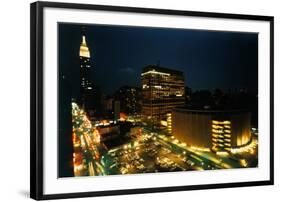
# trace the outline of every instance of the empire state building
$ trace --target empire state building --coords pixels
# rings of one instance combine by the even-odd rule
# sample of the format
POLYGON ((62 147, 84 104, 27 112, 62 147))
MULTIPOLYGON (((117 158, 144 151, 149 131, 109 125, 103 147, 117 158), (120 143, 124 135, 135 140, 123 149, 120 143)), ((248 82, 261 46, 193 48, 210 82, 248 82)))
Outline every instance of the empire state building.
POLYGON ((90 51, 88 47, 86 41, 86 37, 83 33, 82 37, 82 41, 80 47, 79 55, 80 61, 80 86, 82 106, 89 114, 90 115, 97 111, 99 98, 97 91, 97 88, 93 85, 91 77, 91 65, 90 58, 91 60, 90 51))
POLYGON ((82 42, 80 46, 80 50, 79 54, 80 60, 80 70, 81 76, 80 74, 81 80, 81 84, 80 82, 81 88, 81 93, 83 94, 88 92, 86 91, 92 90, 93 87, 89 77, 90 75, 90 70, 91 66, 90 61, 90 52, 86 42, 86 38, 83 34, 82 38, 82 42))

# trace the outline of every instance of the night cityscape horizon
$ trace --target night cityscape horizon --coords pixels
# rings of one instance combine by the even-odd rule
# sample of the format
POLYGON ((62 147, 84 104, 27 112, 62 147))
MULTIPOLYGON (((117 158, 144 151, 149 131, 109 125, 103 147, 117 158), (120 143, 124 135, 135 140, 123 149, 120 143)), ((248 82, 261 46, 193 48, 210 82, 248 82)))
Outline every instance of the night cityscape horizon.
MULTIPOLYGON (((184 72, 185 81, 185 85, 195 90, 219 89, 237 89, 246 88, 250 90, 256 90, 258 82, 257 74, 258 42, 258 35, 254 33, 222 32, 197 30, 156 28, 150 28, 126 26, 90 25, 86 25, 86 30, 87 44, 91 47, 92 63, 96 65, 91 72, 91 78, 95 81, 96 85, 101 86, 105 95, 111 95, 117 90, 117 86, 129 85, 130 86, 140 86, 140 75, 143 67, 153 64, 184 72), (107 82, 102 78, 106 77, 112 82, 107 82)), ((65 24, 61 24, 59 33, 62 37, 59 41, 60 71, 72 81, 73 85, 73 92, 78 93, 79 83, 79 79, 75 75, 79 74, 79 69, 75 68, 79 65, 79 59, 76 54, 81 40, 81 30, 83 25, 75 24, 65 24)))
POLYGON ((168 172, 198 170, 209 170, 258 167, 258 35, 254 33, 246 33, 160 28, 102 25, 83 25, 61 23, 59 27, 59 104, 59 177, 108 175, 140 173, 168 172))

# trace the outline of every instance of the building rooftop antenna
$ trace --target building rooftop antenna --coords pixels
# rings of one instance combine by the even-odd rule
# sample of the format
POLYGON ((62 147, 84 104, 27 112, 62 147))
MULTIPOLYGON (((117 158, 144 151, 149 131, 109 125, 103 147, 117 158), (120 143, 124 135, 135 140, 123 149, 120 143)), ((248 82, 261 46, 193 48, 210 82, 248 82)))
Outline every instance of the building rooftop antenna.
POLYGON ((83 25, 81 28, 81 32, 83 36, 84 35, 86 34, 86 26, 83 25))

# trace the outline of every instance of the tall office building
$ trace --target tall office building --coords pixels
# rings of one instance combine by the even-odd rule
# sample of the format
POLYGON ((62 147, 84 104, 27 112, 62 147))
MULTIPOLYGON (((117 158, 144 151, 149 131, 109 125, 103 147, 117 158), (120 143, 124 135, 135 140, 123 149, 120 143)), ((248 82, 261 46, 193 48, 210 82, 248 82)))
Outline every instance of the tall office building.
POLYGON ((80 46, 79 56, 80 58, 80 82, 81 100, 81 104, 84 109, 90 114, 96 112, 99 107, 100 101, 100 96, 98 90, 98 88, 94 85, 93 84, 91 78, 91 65, 90 58, 91 60, 90 51, 87 45, 85 33, 82 36, 82 42, 80 46))
POLYGON ((82 42, 80 46, 80 48, 79 55, 80 59, 81 81, 81 88, 82 92, 86 92, 87 90, 91 90, 92 88, 92 84, 89 77, 90 73, 90 66, 91 68, 90 59, 90 51, 88 47, 86 42, 86 38, 84 34, 82 37, 82 42))
POLYGON ((128 114, 133 114, 140 113, 141 107, 141 92, 140 88, 136 87, 128 86, 122 86, 115 92, 114 96, 115 100, 119 100, 120 102, 120 111, 125 113, 128 114))
POLYGON ((141 76, 142 90, 142 97, 143 95, 142 104, 142 115, 147 118, 152 120, 156 124, 163 120, 167 120, 167 114, 172 112, 172 109, 176 107, 181 106, 185 104, 185 100, 184 93, 185 95, 184 81, 184 77, 183 72, 165 68, 161 67, 157 65, 149 65, 143 69, 141 76))
POLYGON ((114 120, 117 121, 120 119, 120 101, 114 101, 114 120))

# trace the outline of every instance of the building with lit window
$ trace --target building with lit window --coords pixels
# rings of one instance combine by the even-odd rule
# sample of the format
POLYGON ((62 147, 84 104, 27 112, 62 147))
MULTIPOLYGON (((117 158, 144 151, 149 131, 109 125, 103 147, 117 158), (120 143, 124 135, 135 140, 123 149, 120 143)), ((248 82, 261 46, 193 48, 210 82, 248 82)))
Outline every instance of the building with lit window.
POLYGON ((184 77, 183 72, 161 67, 154 65, 149 65, 143 69, 141 76, 142 92, 142 115, 146 118, 150 119, 155 123, 160 123, 161 120, 167 120, 167 114, 172 112, 172 109, 179 106, 183 106, 185 103, 185 99, 184 95, 185 91, 184 84, 184 77))
POLYGON ((172 116, 172 133, 174 137, 190 146, 204 150, 211 150, 215 152, 230 152, 232 148, 238 148, 247 145, 251 140, 250 126, 251 122, 251 113, 243 110, 226 110, 204 109, 194 109, 186 108, 182 107, 173 109, 172 116))
POLYGON ((91 63, 90 58, 91 60, 90 52, 89 48, 88 48, 85 35, 82 36, 82 41, 80 47, 79 53, 80 63, 80 84, 81 100, 81 104, 84 109, 91 115, 92 113, 96 112, 99 107, 100 97, 97 87, 93 85, 91 77, 91 63))
POLYGON ((120 101, 120 112, 122 112, 128 114, 133 114, 140 113, 141 107, 141 91, 139 87, 127 86, 121 86, 114 94, 114 100, 116 100, 120 101))

